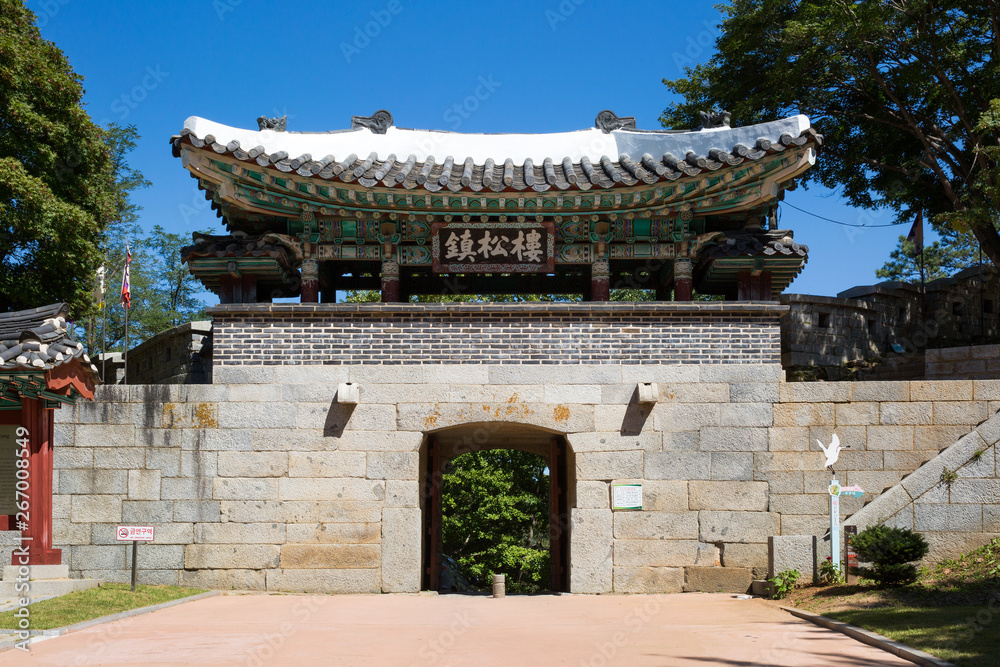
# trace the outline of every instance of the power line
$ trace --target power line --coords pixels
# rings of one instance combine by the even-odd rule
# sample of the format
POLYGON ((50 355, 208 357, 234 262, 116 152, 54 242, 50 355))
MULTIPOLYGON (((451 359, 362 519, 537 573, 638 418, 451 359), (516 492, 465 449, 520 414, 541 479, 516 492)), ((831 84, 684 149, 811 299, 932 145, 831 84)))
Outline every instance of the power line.
POLYGON ((839 225, 851 227, 866 228, 893 227, 906 223, 897 223, 873 225, 846 223, 815 214, 793 205, 783 200, 782 204, 789 206, 799 211, 816 218, 839 225))

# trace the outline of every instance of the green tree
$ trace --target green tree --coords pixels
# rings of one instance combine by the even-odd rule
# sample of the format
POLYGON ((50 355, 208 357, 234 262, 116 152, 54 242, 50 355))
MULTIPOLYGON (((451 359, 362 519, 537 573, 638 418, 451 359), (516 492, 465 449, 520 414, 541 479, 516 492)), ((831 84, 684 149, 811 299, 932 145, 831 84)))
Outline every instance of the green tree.
POLYGON ((449 461, 444 472, 442 486, 443 530, 443 551, 459 564, 472 585, 483 591, 490 590, 493 574, 506 574, 508 591, 515 593, 533 593, 548 588, 549 566, 549 480, 544 459, 538 455, 516 450, 491 450, 464 454, 449 461))
POLYGON ((58 301, 68 301, 77 318, 93 312, 93 274, 101 262, 102 233, 115 217, 122 198, 128 198, 116 182, 106 132, 94 124, 82 107, 82 77, 75 73, 60 49, 41 37, 33 15, 20 0, 0 0, 0 243, 0 310, 16 310, 58 301))
POLYGON ((722 7, 725 16, 716 42, 717 52, 707 63, 686 69, 686 77, 663 82, 683 99, 668 106, 660 120, 669 127, 689 126, 699 110, 720 107, 732 112, 734 124, 751 124, 795 113, 807 114, 825 138, 825 149, 816 165, 804 178, 841 189, 852 205, 864 208, 886 207, 896 212, 899 222, 911 219, 913 211, 931 212, 933 225, 972 230, 988 259, 1000 267, 1000 242, 995 217, 1000 203, 1000 156, 997 149, 1000 131, 1000 73, 996 67, 1000 46, 1000 0, 922 0, 863 2, 848 0, 732 0, 722 7))
POLYGON ((971 235, 950 230, 942 230, 942 240, 924 246, 922 254, 917 254, 914 242, 909 240, 904 236, 899 236, 897 247, 891 252, 889 261, 875 271, 877 277, 887 280, 917 283, 922 279, 927 281, 951 276, 961 270, 977 264, 979 247, 971 235))
POLYGON ((891 586, 904 585, 914 582, 917 577, 917 569, 912 563, 923 558, 929 552, 929 545, 920 533, 916 533, 909 529, 876 525, 867 528, 860 532, 851 540, 860 562, 872 563, 872 568, 860 568, 859 572, 863 577, 873 579, 878 585, 891 586))

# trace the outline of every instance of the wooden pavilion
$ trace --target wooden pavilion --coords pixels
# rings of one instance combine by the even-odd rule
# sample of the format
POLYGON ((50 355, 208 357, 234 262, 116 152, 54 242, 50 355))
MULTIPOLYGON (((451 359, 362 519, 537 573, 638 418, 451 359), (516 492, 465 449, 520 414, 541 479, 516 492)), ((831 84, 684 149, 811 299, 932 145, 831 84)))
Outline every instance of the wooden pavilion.
POLYGON ((273 298, 300 296, 303 303, 335 301, 336 290, 381 289, 382 301, 406 301, 414 294, 581 294, 585 300, 607 300, 612 287, 654 289, 658 300, 691 300, 693 290, 734 300, 769 300, 785 289, 804 266, 808 248, 795 242, 791 231, 777 229, 776 206, 795 178, 813 164, 822 140, 803 115, 741 128, 729 127, 729 114, 703 114, 703 127, 693 131, 638 130, 633 119, 602 110, 592 129, 552 134, 470 134, 397 128, 387 111, 352 119, 351 129, 320 133, 287 131, 285 119, 258 118, 258 130, 237 129, 192 116, 171 140, 173 151, 205 192, 230 233, 221 236, 199 235, 182 253, 192 272, 225 303, 270 302, 273 298))

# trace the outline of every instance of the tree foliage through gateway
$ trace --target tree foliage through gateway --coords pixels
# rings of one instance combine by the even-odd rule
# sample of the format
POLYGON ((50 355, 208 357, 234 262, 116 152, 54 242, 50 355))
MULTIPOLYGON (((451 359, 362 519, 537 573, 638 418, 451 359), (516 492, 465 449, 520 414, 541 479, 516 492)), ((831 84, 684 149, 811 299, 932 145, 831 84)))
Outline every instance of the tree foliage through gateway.
POLYGON ((493 574, 505 574, 507 591, 514 593, 534 593, 548 589, 549 569, 549 480, 545 460, 539 455, 516 450, 491 450, 464 454, 449 461, 444 471, 442 489, 443 531, 443 552, 455 559, 472 585, 483 592, 491 589, 493 574))

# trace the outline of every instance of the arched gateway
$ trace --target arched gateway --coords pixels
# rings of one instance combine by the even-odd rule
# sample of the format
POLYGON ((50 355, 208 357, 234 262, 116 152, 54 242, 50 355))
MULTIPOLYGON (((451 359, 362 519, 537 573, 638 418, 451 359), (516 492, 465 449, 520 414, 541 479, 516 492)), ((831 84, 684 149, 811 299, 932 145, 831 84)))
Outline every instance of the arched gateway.
MULTIPOLYGON (((766 539, 778 531, 777 516, 768 511, 767 483, 754 478, 755 456, 767 439, 772 388, 742 387, 780 380, 779 318, 786 308, 771 302, 803 268, 808 250, 777 225, 777 205, 784 189, 813 164, 822 139, 803 115, 741 128, 728 127, 728 114, 706 114, 703 128, 682 132, 637 130, 634 119, 604 111, 589 130, 541 135, 473 135, 399 128, 387 112, 352 119, 351 131, 317 133, 293 132, 280 120, 259 119, 259 130, 242 130, 192 116, 170 143, 224 220, 228 235, 200 236, 182 254, 192 273, 221 298, 212 310, 215 383, 252 381, 307 382, 335 376, 361 387, 344 390, 352 405, 321 455, 289 456, 288 477, 275 485, 279 499, 359 502, 372 543, 355 545, 348 529, 286 530, 268 588, 318 580, 321 569, 334 590, 348 590, 347 580, 390 592, 437 588, 440 572, 440 469, 483 429, 495 429, 481 446, 526 449, 547 457, 555 483, 550 509, 559 538, 552 541, 552 589, 591 593, 681 590, 686 587, 743 589, 752 569, 766 564, 766 539), (532 303, 436 303, 419 295, 547 295, 532 303), (612 506, 613 487, 643 488, 643 505, 612 506), (606 303, 615 289, 642 290, 654 303, 606 303), (371 290, 381 303, 337 303, 344 290, 371 290), (723 296, 729 303, 692 303, 694 292, 723 296), (329 471, 346 476, 344 481, 298 479, 329 471), (300 304, 272 303, 277 298, 299 297, 300 304)), ((215 563, 213 547, 194 546, 189 568, 215 563)), ((212 492, 221 499, 256 490, 222 480, 212 492)), ((274 446, 254 431, 249 447, 274 446)), ((299 405, 295 426, 310 428, 299 405)), ((283 397, 308 395, 290 388, 283 397)))
POLYGON ((466 453, 499 449, 513 449, 537 454, 545 460, 549 471, 549 527, 550 573, 547 589, 557 592, 569 592, 571 509, 575 501, 575 468, 570 448, 564 435, 535 427, 505 422, 484 422, 457 426, 429 433, 421 449, 421 489, 423 537, 422 544, 422 589, 437 590, 441 587, 442 523, 442 471, 449 460, 466 453))

